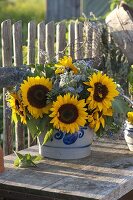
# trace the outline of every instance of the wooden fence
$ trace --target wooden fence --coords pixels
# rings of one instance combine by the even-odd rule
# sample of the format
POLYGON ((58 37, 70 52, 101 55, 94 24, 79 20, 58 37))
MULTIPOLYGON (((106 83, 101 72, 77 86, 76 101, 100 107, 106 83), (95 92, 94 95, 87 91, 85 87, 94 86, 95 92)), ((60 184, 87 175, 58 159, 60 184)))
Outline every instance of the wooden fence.
MULTIPOLYGON (((56 24, 52 21, 46 25, 44 21, 37 25, 32 21, 28 23, 27 58, 27 65, 35 64, 36 60, 35 55, 37 55, 37 64, 43 64, 47 61, 49 61, 54 58, 59 59, 65 54, 71 55, 73 59, 81 59, 86 58, 99 57, 100 53, 100 43, 101 39, 100 34, 101 34, 96 26, 92 26, 92 24, 88 22, 83 24, 83 23, 77 21, 71 22, 67 27, 64 21, 56 24)), ((23 53, 22 48, 23 44, 22 27, 22 21, 19 21, 12 25, 11 20, 7 20, 1 23, 1 28, 2 50, 2 66, 5 67, 17 66, 19 69, 23 64, 23 53)), ((5 97, 7 89, 5 87, 3 90, 3 146, 5 155, 12 153, 14 146, 18 150, 25 148, 25 130, 21 123, 18 123, 15 129, 15 137, 13 133, 14 128, 11 122, 11 118, 5 97)), ((28 131, 28 146, 32 146, 32 140, 28 131)))

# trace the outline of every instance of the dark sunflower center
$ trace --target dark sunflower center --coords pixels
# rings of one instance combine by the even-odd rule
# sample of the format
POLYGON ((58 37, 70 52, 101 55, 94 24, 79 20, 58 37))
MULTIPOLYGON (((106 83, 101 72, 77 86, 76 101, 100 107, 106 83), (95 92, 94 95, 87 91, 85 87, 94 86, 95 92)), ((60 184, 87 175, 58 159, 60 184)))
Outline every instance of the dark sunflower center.
POLYGON ((16 108, 18 111, 20 115, 24 116, 24 112, 20 110, 19 111, 20 105, 20 104, 18 100, 16 98, 15 100, 15 104, 16 108))
POLYGON ((65 104, 61 106, 58 111, 59 112, 59 116, 58 119, 62 122, 68 124, 75 122, 78 117, 78 110, 76 106, 72 104, 65 104))
POLYGON ((29 102, 31 106, 38 108, 42 108, 46 106, 47 94, 49 91, 50 90, 46 87, 42 85, 33 85, 35 86, 31 86, 28 91, 27 93, 27 97, 28 101, 29 102))
POLYGON ((15 101, 15 105, 17 110, 18 110, 20 105, 18 100, 16 98, 15 101))
POLYGON ((94 94, 93 96, 95 101, 100 102, 104 99, 105 99, 108 93, 108 89, 105 84, 104 86, 102 83, 98 82, 93 85, 95 85, 94 94))

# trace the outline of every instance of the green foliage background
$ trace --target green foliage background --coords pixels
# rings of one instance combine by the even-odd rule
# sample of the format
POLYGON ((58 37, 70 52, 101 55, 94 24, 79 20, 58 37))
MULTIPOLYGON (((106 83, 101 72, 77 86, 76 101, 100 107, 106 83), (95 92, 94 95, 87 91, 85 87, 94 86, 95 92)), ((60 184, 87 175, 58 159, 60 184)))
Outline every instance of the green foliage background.
POLYGON ((38 21, 44 19, 44 10, 45 6, 44 4, 44 0, 0 0, 0 19, 1 21, 9 18, 15 21, 20 19, 24 21, 24 23, 30 20, 34 20, 34 19, 38 21))

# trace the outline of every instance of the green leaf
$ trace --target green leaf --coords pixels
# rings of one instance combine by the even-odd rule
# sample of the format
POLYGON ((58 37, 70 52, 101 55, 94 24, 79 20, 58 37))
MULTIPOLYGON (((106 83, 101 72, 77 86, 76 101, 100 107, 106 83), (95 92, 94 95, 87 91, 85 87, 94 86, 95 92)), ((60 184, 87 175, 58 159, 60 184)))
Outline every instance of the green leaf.
POLYGON ((131 109, 126 101, 125 100, 124 101, 122 97, 118 97, 114 100, 116 101, 113 101, 112 106, 113 110, 117 113, 126 115, 127 113, 127 111, 128 113, 131 109))
POLYGON ((18 158, 18 159, 22 160, 23 159, 23 155, 19 153, 14 151, 14 152, 18 158))
POLYGON ((54 68, 50 66, 45 66, 45 71, 47 79, 48 78, 52 78, 54 75, 54 68))
POLYGON ((44 138, 43 145, 47 143, 52 137, 53 135, 54 129, 51 128, 49 131, 48 130, 44 138))
POLYGON ((31 167, 36 166, 35 162, 42 160, 42 158, 39 154, 39 156, 32 156, 32 155, 28 153, 28 154, 23 155, 17 152, 13 152, 15 153, 17 157, 14 161, 14 166, 19 167, 31 167))
POLYGON ((39 130, 42 132, 47 131, 48 127, 49 129, 50 120, 51 120, 48 115, 44 115, 42 119, 41 117, 38 121, 38 125, 37 125, 39 130))
POLYGON ((40 65, 36 64, 36 67, 35 67, 38 72, 40 72, 44 71, 44 65, 42 64, 38 64, 40 65))
POLYGON ((40 118, 36 119, 31 116, 28 116, 27 123, 27 125, 31 134, 33 139, 34 139, 40 135, 41 133, 45 131, 45 132, 49 129, 50 125, 50 120, 49 116, 45 115, 44 114, 43 118, 40 118))
POLYGON ((20 163, 20 159, 18 158, 17 157, 14 161, 14 165, 15 167, 19 167, 20 163))
POLYGON ((35 162, 42 160, 44 158, 40 155, 36 156, 32 156, 32 161, 35 162))
POLYGON ((39 133, 38 127, 37 124, 37 119, 36 119, 32 117, 29 118, 31 119, 27 119, 27 125, 31 134, 32 138, 35 138, 39 133))

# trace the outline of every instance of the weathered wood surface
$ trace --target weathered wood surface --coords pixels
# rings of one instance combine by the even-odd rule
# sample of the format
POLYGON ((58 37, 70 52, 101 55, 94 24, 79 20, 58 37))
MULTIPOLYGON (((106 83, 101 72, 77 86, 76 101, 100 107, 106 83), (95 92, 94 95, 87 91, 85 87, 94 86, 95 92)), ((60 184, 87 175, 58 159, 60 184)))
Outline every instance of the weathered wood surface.
POLYGON ((54 40, 55 34, 54 36, 55 32, 54 22, 52 21, 47 24, 46 25, 46 45, 45 43, 46 47, 45 45, 46 49, 46 59, 49 61, 53 58, 55 54, 54 51, 54 46, 55 38, 54 40))
MULTIPOLYGON (((5 67, 8 67, 12 66, 12 29, 11 20, 5 20, 1 25, 1 30, 2 48, 2 65, 4 68, 1 69, 4 70, 5 70, 5 67)), ((12 153, 13 145, 13 137, 11 123, 11 115, 12 114, 8 113, 8 109, 6 99, 6 92, 7 92, 6 88, 3 88, 3 144, 4 154, 7 155, 12 153)), ((5 82, 7 82, 7 78, 6 76, 5 82)), ((5 87, 5 85, 2 86, 5 87)), ((1 81, 1 83, 0 86, 2 83, 1 81)))
MULTIPOLYGON (((46 158, 38 163, 37 168, 19 169, 15 169, 13 166, 14 155, 6 156, 5 159, 5 163, 6 171, 0 175, 0 196, 8 197, 10 194, 10 198, 19 195, 19 199, 23 198, 24 199, 38 199, 34 197, 36 196, 40 199, 45 198, 49 200, 53 199, 82 200, 86 200, 91 199, 96 200, 116 200, 118 199, 133 189, 133 153, 129 151, 127 146, 124 141, 120 140, 105 140, 95 141, 92 147, 92 152, 90 156, 86 158, 78 160, 58 161, 46 158)), ((34 146, 20 152, 23 153, 30 153, 34 155, 38 153, 38 146, 34 146)))
POLYGON ((133 64, 133 54, 132 56, 133 48, 133 9, 131 13, 130 8, 128 9, 126 9, 124 5, 127 5, 125 4, 116 8, 107 16, 106 21, 107 25, 109 28, 114 40, 121 50, 124 53, 128 60, 130 64, 133 64))
POLYGON ((84 57, 83 50, 84 45, 83 40, 83 23, 79 22, 76 22, 75 25, 75 59, 82 59, 84 57))
POLYGON ((13 44, 14 60, 14 66, 18 66, 16 65, 21 66, 23 64, 23 60, 22 49, 22 21, 19 21, 14 24, 13 25, 13 44))
POLYGON ((38 64, 44 64, 45 62, 45 53, 44 55, 45 49, 45 22, 43 21, 44 22, 40 22, 38 25, 38 33, 37 31, 38 35, 37 33, 38 39, 38 64))
POLYGON ((92 56, 92 42, 93 28, 91 24, 89 23, 85 23, 85 29, 84 27, 85 31, 86 38, 85 47, 85 58, 91 58, 92 56))
MULTIPOLYGON (((23 60, 22 43, 22 21, 19 21, 14 24, 13 25, 13 45, 14 49, 13 47, 14 57, 14 66, 22 66, 23 64, 23 60)), ((23 126, 21 122, 17 122, 19 123, 15 124, 15 144, 17 152, 19 150, 20 150, 24 149, 24 145, 25 141, 24 134, 23 126)))
POLYGON ((36 25, 34 21, 32 21, 28 23, 28 48, 27 63, 28 65, 35 64, 35 47, 36 33, 36 25))
POLYGON ((64 50, 66 46, 66 39, 65 41, 66 35, 66 27, 64 23, 62 22, 61 22, 57 24, 56 29, 56 40, 57 44, 56 42, 56 48, 57 60, 63 56, 64 56, 64 54, 65 52, 62 53, 63 49, 64 50))
POLYGON ((68 47, 69 45, 68 51, 68 55, 72 55, 71 56, 74 60, 74 54, 75 48, 74 50, 75 42, 75 24, 76 23, 72 22, 68 25, 68 47))

